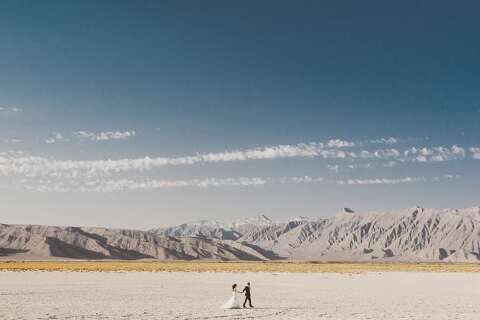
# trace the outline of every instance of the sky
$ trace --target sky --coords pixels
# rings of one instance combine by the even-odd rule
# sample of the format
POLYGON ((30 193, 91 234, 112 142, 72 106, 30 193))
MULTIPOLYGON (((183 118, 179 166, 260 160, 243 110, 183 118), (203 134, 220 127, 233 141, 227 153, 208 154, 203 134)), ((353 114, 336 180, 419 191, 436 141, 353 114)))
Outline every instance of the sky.
POLYGON ((384 2, 376 1, 40 1, 5 0, 0 6, 0 223, 101 226, 144 229, 203 219, 229 221, 264 214, 278 221, 294 216, 330 217, 346 206, 360 212, 397 210, 411 207, 458 208, 479 206, 480 173, 480 25, 478 1, 421 1, 384 2))

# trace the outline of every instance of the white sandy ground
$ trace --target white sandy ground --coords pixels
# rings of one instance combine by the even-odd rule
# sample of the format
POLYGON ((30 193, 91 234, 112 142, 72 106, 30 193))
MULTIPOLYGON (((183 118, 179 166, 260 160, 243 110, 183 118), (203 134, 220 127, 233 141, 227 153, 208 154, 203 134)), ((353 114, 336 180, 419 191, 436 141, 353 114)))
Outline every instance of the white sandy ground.
POLYGON ((350 275, 345 274, 199 273, 160 273, 134 272, 124 273, 30 272, 0 272, 0 319, 203 319, 409 319, 480 319, 480 274, 456 273, 370 273, 350 275), (222 310, 218 307, 230 297, 230 285, 235 282, 242 286, 248 279, 252 284, 254 309, 222 310))

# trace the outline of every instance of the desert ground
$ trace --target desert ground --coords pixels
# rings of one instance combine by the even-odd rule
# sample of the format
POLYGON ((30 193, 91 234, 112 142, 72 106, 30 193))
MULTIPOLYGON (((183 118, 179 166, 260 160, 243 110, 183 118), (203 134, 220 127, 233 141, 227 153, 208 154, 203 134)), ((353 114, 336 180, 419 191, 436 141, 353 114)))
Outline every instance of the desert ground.
POLYGON ((371 269, 351 272, 263 272, 166 272, 110 271, 106 272, 26 271, 0 271, 0 319, 436 319, 480 319, 480 272, 454 270, 457 272, 407 271, 380 271, 371 269), (252 283, 254 309, 222 310, 219 306, 230 297, 230 287, 233 282, 243 286, 247 280, 252 283))

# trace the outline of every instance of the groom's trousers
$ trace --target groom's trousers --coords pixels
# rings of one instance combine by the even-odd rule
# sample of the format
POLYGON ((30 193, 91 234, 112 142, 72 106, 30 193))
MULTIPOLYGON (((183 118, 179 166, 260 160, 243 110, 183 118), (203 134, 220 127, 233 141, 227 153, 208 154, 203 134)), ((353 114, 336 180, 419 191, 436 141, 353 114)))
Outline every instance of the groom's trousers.
POLYGON ((253 307, 251 300, 251 299, 250 295, 246 295, 248 296, 245 296, 245 300, 243 304, 243 307, 245 307, 248 300, 249 306, 249 307, 253 307))

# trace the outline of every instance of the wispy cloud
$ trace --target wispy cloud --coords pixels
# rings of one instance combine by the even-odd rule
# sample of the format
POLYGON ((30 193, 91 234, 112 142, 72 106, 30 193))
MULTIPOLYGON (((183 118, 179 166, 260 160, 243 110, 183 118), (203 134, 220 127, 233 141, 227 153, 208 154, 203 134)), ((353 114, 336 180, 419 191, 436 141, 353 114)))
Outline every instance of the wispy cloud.
POLYGON ((398 165, 398 162, 392 161, 388 161, 388 162, 383 164, 383 167, 390 168, 392 168, 398 165))
POLYGON ((337 183, 341 185, 389 185, 406 184, 424 182, 433 181, 448 180, 460 178, 460 175, 443 175, 445 176, 427 177, 421 176, 413 177, 391 178, 378 178, 360 179, 356 179, 338 180, 337 183))
POLYGON ((340 170, 340 166, 337 164, 333 165, 327 165, 327 169, 328 169, 333 172, 338 173, 340 170))
POLYGON ((148 180, 144 181, 124 180, 109 180, 95 187, 94 191, 109 191, 132 190, 144 190, 164 188, 195 187, 199 188, 224 187, 241 186, 241 187, 265 185, 268 182, 264 179, 259 177, 247 178, 249 177, 240 177, 238 178, 210 178, 186 180, 175 180, 171 181, 165 180, 148 180))
MULTIPOLYGON (((339 173, 341 171, 347 171, 357 169, 372 169, 376 166, 373 163, 369 162, 365 163, 354 163, 342 165, 337 165, 339 164, 333 165, 327 165, 327 169, 335 173, 339 173)), ((385 167, 387 165, 385 164, 381 166, 385 167)), ((380 164, 376 165, 379 166, 380 164)))
POLYGON ((0 106, 0 112, 9 112, 18 113, 23 112, 23 109, 18 107, 10 107, 0 106))
POLYGON ((112 131, 100 132, 96 133, 87 131, 77 131, 73 133, 75 134, 74 135, 80 138, 87 139, 94 141, 100 141, 119 140, 123 140, 128 138, 133 137, 136 135, 136 131, 112 131))
POLYGON ((465 149, 456 145, 451 146, 453 147, 442 147, 426 148, 426 147, 418 149, 414 147, 404 152, 405 158, 412 161, 425 162, 440 162, 461 159, 465 158, 466 154, 465 149))
MULTIPOLYGON (((87 131, 77 131, 72 133, 73 138, 86 139, 94 141, 124 140, 128 138, 136 136, 136 131, 123 131, 125 132, 117 131, 110 131, 100 132, 96 133, 87 131)), ((70 141, 72 137, 68 138, 63 135, 62 133, 58 132, 53 132, 50 137, 48 137, 45 141, 46 144, 54 144, 56 143, 70 141)))
POLYGON ((326 145, 331 148, 337 148, 354 147, 355 145, 355 143, 351 141, 349 141, 338 139, 332 139, 328 141, 326 145))
POLYGON ((377 159, 389 161, 412 162, 438 162, 462 159, 466 157, 465 149, 454 144, 452 147, 443 146, 433 147, 421 147, 423 148, 414 147, 404 150, 399 150, 394 148, 386 149, 381 149, 372 151, 366 150, 362 150, 355 154, 350 153, 349 155, 353 158, 372 159, 377 159))
POLYGON ((369 143, 374 144, 394 144, 398 143, 398 139, 393 137, 381 137, 383 138, 374 139, 369 141, 369 143))
POLYGON ((112 192, 134 190, 149 190, 173 188, 209 188, 232 187, 242 187, 259 186, 267 184, 267 180, 259 177, 228 177, 226 178, 208 178, 184 180, 167 180, 145 179, 97 179, 82 181, 69 181, 65 182, 54 180, 47 180, 31 181, 22 185, 22 188, 30 191, 47 192, 112 192))
MULTIPOLYGON (((210 163, 287 158, 300 157, 319 157, 325 159, 342 159, 348 157, 348 153, 337 149, 324 149, 324 143, 308 143, 310 144, 282 145, 243 150, 238 150, 215 153, 206 153, 180 157, 159 157, 153 158, 149 157, 129 159, 80 161, 76 160, 61 160, 36 156, 23 155, 19 157, 11 156, 0 158, 0 173, 31 175, 50 176, 101 176, 130 171, 145 171, 166 166, 182 166, 203 163, 210 163)), ((47 139, 46 143, 55 143, 67 140, 59 133, 55 133, 51 138, 47 139)))
POLYGON ((46 144, 53 144, 61 142, 69 141, 69 139, 65 138, 61 133, 57 132, 53 132, 51 136, 52 137, 47 138, 45 141, 46 144))
POLYGON ((400 184, 418 182, 425 182, 427 178, 423 177, 405 177, 403 178, 384 178, 362 179, 354 179, 340 180, 339 179, 338 184, 344 185, 342 184, 351 185, 364 185, 387 184, 400 184))
POLYGON ((323 179, 323 177, 314 177, 308 176, 271 178, 273 177, 236 177, 218 178, 214 177, 185 180, 132 179, 97 179, 77 180, 61 181, 53 179, 46 179, 23 181, 20 188, 25 190, 39 192, 113 192, 139 190, 171 189, 176 188, 210 188, 233 187, 256 187, 268 185, 283 184, 316 184, 320 183, 344 185, 390 185, 433 182, 444 180, 458 179, 460 176, 456 175, 446 175, 435 177, 426 177, 422 176, 416 177, 382 178, 336 180, 323 179))
POLYGON ((480 148, 478 147, 470 147, 469 150, 473 159, 475 159, 480 160, 480 148))
POLYGON ((12 139, 4 139, 3 142, 9 144, 17 144, 22 142, 22 140, 20 139, 14 138, 10 138, 12 139))
MULTIPOLYGON (((0 175, 54 176, 74 177, 83 176, 89 177, 98 176, 107 176, 123 172, 143 172, 166 166, 183 166, 206 163, 212 163, 255 160, 276 159, 302 157, 327 159, 372 160, 383 160, 390 164, 397 162, 434 162, 464 159, 466 155, 465 149, 455 145, 451 147, 414 148, 404 150, 390 149, 350 151, 335 149, 325 149, 325 145, 321 143, 311 143, 307 144, 282 145, 242 150, 227 151, 218 153, 199 153, 194 155, 179 157, 156 157, 132 158, 82 161, 78 160, 61 160, 36 156, 26 155, 19 156, 15 155, 0 156, 0 175)), ((56 133, 45 142, 54 143, 67 140, 60 133, 56 133)), ((470 149, 473 157, 477 157, 476 148, 470 149)))
MULTIPOLYGON (((188 187, 205 188, 231 186, 258 186, 274 184, 306 184, 327 183, 339 185, 390 185, 438 181, 458 178, 458 176, 450 175, 431 177, 422 176, 358 178, 344 177, 340 180, 321 177, 304 176, 282 177, 230 177, 224 178, 212 177, 196 179, 174 180, 154 179, 160 171, 150 172, 168 166, 189 166, 193 165, 295 158, 313 158, 321 160, 325 159, 324 164, 331 171, 337 173, 346 169, 393 167, 401 163, 433 163, 471 158, 480 160, 480 147, 462 147, 458 145, 446 146, 426 146, 401 148, 394 146, 399 140, 393 137, 360 142, 355 142, 338 139, 332 139, 322 142, 316 142, 292 144, 283 144, 246 149, 226 150, 222 152, 205 152, 176 157, 151 157, 89 160, 63 160, 52 157, 38 156, 20 152, 0 152, 0 177, 5 181, 12 181, 21 188, 36 191, 49 191, 54 192, 69 191, 102 192, 129 190, 141 190, 188 187)), ((54 132, 44 143, 51 144, 77 139, 85 139, 94 141, 122 140, 137 136, 135 131, 102 131, 98 132, 76 131, 66 137, 61 132, 54 132)), ((18 143, 17 139, 10 139, 10 143, 18 143)))
POLYGON ((269 178, 266 180, 272 183, 290 184, 291 183, 295 184, 308 183, 318 183, 327 181, 325 178, 321 177, 301 176, 299 177, 282 177, 277 179, 273 178, 269 178))

